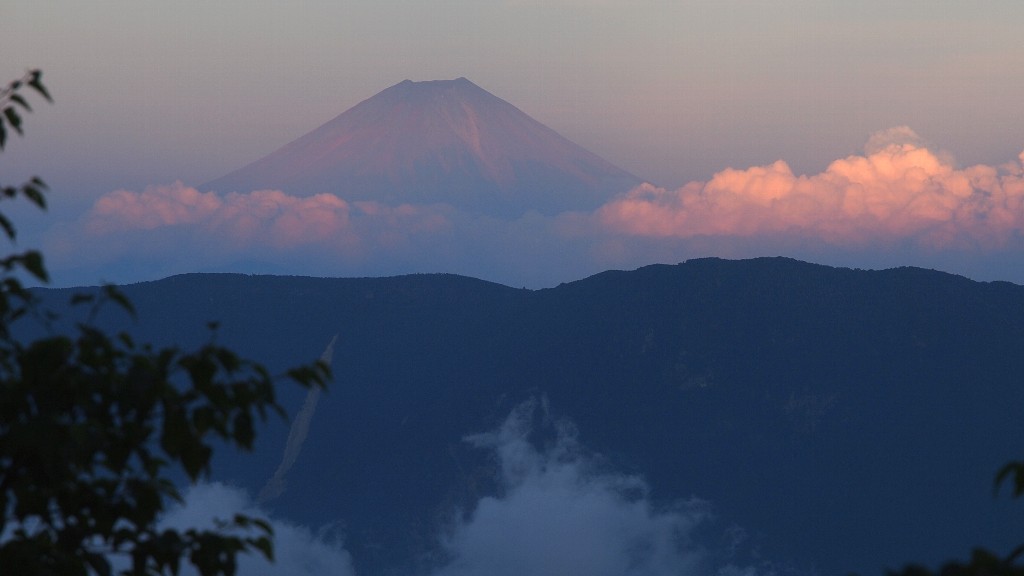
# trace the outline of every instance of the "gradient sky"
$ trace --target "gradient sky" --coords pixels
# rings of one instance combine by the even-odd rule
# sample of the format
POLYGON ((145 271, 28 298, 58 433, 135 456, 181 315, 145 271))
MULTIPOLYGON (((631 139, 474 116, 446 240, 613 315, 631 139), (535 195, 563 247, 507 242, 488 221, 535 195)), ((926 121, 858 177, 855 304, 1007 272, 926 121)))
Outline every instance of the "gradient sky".
MULTIPOLYGON (((6 184, 40 173, 53 187, 52 212, 43 219, 17 211, 25 241, 52 249, 95 242, 93 269, 78 253, 51 258, 57 283, 144 279, 150 275, 229 266, 230 258, 156 265, 154 259, 174 259, 171 248, 120 255, 117 268, 97 255, 111 248, 86 232, 98 198, 120 189, 140 194, 149 186, 195 185, 220 176, 270 152, 401 79, 443 79, 464 76, 580 144, 654 184, 659 193, 636 192, 662 209, 733 168, 741 174, 782 161, 795 179, 829 180, 833 162, 869 157, 864 147, 871 136, 907 126, 914 145, 940 159, 943 177, 980 165, 994 169, 1015 162, 1024 147, 1024 48, 1020 41, 1024 4, 1014 0, 909 0, 900 2, 817 0, 737 1, 479 0, 342 2, 92 2, 11 0, 0 6, 0 78, 16 79, 28 67, 39 67, 56 101, 26 118, 27 137, 11 143, 0 158, 0 175, 6 184), (128 274, 131 258, 147 261, 128 274)), ((769 251, 829 263, 870 267, 906 264, 939 268, 979 278, 1024 281, 1018 213, 996 243, 983 232, 989 213, 972 219, 971 248, 956 238, 946 244, 910 225, 891 244, 851 245, 851 236, 830 236, 809 211, 796 224, 840 248, 835 252, 776 238, 765 248, 758 235, 779 230, 765 225, 739 236, 718 229, 719 241, 682 244, 677 230, 652 235, 672 242, 637 238, 638 225, 622 222, 622 202, 593 217, 608 228, 574 255, 601 254, 574 268, 551 263, 565 274, 587 274, 608 266, 630 267, 703 255, 754 256, 769 251)), ((502 276, 460 257, 403 253, 385 267, 336 265, 321 271, 296 267, 288 271, 322 275, 411 272, 430 265, 507 282, 541 286, 574 278, 526 273, 540 252, 517 256, 525 262, 502 276)), ((567 229, 565 223, 518 222, 487 240, 500 251, 531 227, 567 229)), ((173 233, 136 239, 136 243, 173 242, 173 233)), ((289 259, 314 261, 319 254, 305 252, 289 259)), ((272 257, 234 254, 251 262, 272 257)))

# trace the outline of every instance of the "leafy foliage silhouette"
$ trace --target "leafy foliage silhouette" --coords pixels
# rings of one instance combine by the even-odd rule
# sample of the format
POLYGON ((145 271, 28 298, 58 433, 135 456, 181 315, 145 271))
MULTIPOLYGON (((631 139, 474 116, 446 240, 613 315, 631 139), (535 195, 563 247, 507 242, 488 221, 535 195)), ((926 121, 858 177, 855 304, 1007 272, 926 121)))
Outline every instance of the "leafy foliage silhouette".
MULTIPOLYGON (((932 571, 920 565, 909 565, 901 570, 889 572, 890 576, 1024 576, 1024 566, 1021 562, 1024 557, 1024 543, 1012 550, 1009 554, 1002 556, 984 548, 976 548, 967 562, 955 561, 947 562, 936 571, 932 571)), ((1024 461, 1011 461, 1003 466, 996 475, 994 482, 994 492, 998 495, 1001 487, 1008 482, 1012 482, 1011 496, 1018 499, 1024 492, 1024 461)))
MULTIPOLYGON (((12 333, 12 322, 28 315, 52 327, 53 317, 40 310, 21 279, 26 275, 41 283, 49 281, 41 252, 30 250, 0 259, 0 566, 6 572, 31 575, 177 574, 184 559, 205 576, 235 574, 239 554, 254 551, 273 560, 272 529, 265 520, 240 514, 220 521, 214 529, 165 529, 158 523, 168 506, 183 499, 171 477, 181 470, 193 483, 208 474, 215 440, 251 449, 257 421, 284 411, 275 399, 274 378, 261 366, 216 343, 216 326, 212 325, 209 343, 191 352, 136 343, 125 333, 110 335, 95 327, 95 318, 104 306, 114 304, 135 315, 131 303, 112 285, 93 295, 75 295, 71 303, 88 307, 86 320, 78 323, 73 335, 54 334, 23 344, 12 333)), ((32 70, 0 91, 0 151, 8 142, 8 128, 20 136, 23 132, 23 114, 32 111, 27 93, 52 101, 38 70, 32 70)), ((21 186, 2 186, 2 199, 23 199, 44 210, 46 184, 36 176, 21 186)), ((330 376, 326 365, 317 363, 294 368, 282 376, 306 387, 324 385, 330 376)), ((0 227, 11 243, 17 232, 11 220, 0 212, 0 227)))

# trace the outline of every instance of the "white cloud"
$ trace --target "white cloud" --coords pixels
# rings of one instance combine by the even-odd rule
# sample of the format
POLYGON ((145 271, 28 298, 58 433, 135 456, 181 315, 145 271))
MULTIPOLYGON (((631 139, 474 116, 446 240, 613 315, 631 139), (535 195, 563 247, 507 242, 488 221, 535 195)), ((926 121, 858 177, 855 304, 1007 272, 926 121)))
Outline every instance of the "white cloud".
POLYGON ((984 251, 1005 247, 1011 240, 1024 235, 1024 181, 1021 164, 1014 162, 999 167, 980 165, 958 170, 950 159, 925 147, 922 140, 908 127, 898 127, 875 134, 865 148, 867 153, 834 160, 823 173, 796 176, 785 161, 742 169, 724 169, 706 183, 693 182, 675 191, 644 185, 603 206, 595 215, 605 230, 633 236, 671 238, 792 236, 818 240, 840 248, 908 242, 927 250, 952 248, 984 251))
MULTIPOLYGON (((494 453, 500 476, 498 494, 480 499, 467 516, 461 516, 437 539, 445 560, 430 576, 602 576, 755 576, 755 568, 732 561, 737 552, 731 548, 715 551, 703 545, 697 532, 713 523, 710 504, 695 498, 684 502, 656 504, 646 483, 638 476, 616 473, 579 443, 571 423, 550 418, 546 405, 532 400, 517 407, 497 430, 467 438, 472 445, 494 453), (539 450, 530 439, 547 434, 552 438, 539 450)), ((238 573, 248 575, 353 576, 352 559, 340 540, 285 521, 269 518, 274 530, 275 563, 270 564, 257 554, 241 557, 238 573)), ((184 502, 170 511, 160 524, 172 528, 213 527, 215 519, 231 518, 236 512, 264 518, 268 515, 253 504, 245 491, 214 482, 191 487, 184 495, 184 502)))
MULTIPOLYGON (((345 550, 340 539, 320 534, 315 534, 309 529, 282 520, 270 519, 274 534, 275 561, 271 563, 255 552, 241 556, 239 560, 239 573, 248 576, 346 576, 355 574, 349 553, 345 550)), ((216 483, 207 483, 191 486, 184 495, 184 501, 169 512, 161 522, 162 527, 180 529, 193 528, 213 528, 216 519, 231 519, 237 512, 256 517, 267 518, 266 514, 254 506, 245 491, 216 483)), ((191 573, 183 570, 183 574, 191 573)))
POLYGON ((890 146, 910 146, 916 148, 931 148, 928 142, 921 137, 909 126, 901 125, 878 131, 871 135, 864 147, 864 151, 865 155, 869 156, 883 151, 890 146))
POLYGON ((709 505, 696 499, 669 505, 654 505, 646 483, 640 478, 606 470, 577 443, 571 424, 547 421, 557 429, 554 441, 546 450, 539 450, 529 441, 538 404, 531 401, 517 408, 497 431, 468 438, 475 446, 494 451, 499 463, 503 490, 500 496, 482 498, 468 518, 459 521, 442 542, 451 560, 434 576, 508 576, 528 574, 535 576, 663 576, 687 574, 747 574, 752 570, 731 565, 714 566, 710 555, 694 539, 695 529, 709 520, 709 505))
POLYGON ((547 287, 613 268, 629 268, 709 256, 740 258, 780 254, 819 262, 871 268, 898 265, 929 266, 978 278, 1024 282, 1020 265, 1007 266, 1024 246, 1024 158, 1003 164, 956 167, 949 156, 932 151, 914 131, 902 125, 871 136, 863 154, 837 159, 819 173, 799 176, 782 160, 766 165, 720 171, 707 182, 692 182, 674 191, 645 184, 616 197, 594 212, 567 212, 551 218, 530 212, 517 219, 493 219, 450 205, 388 205, 377 202, 353 202, 328 193, 302 198, 276 190, 221 194, 200 191, 179 182, 137 191, 118 190, 102 196, 79 221, 53 226, 42 247, 58 284, 149 280, 184 272, 211 271, 328 276, 376 276, 423 272, 454 272, 516 286, 547 287))

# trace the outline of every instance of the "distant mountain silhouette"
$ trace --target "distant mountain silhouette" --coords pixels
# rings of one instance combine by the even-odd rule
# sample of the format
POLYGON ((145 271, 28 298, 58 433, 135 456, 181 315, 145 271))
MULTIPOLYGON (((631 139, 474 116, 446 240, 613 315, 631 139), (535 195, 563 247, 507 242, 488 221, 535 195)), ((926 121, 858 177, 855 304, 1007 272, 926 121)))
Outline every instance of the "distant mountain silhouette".
MULTIPOLYGON (((832 268, 781 258, 740 261, 709 259, 609 272, 542 291, 521 290, 450 274, 351 279, 194 274, 123 287, 138 309, 139 324, 112 318, 110 327, 127 328, 143 340, 196 346, 207 338, 206 321, 220 321, 218 340, 266 363, 274 370, 317 357, 336 332, 335 382, 321 400, 302 453, 289 473, 289 487, 274 504, 275 512, 314 527, 343 521, 346 542, 361 573, 398 573, 432 546, 442 514, 493 493, 494 462, 461 442, 465 435, 492 429, 523 399, 544 396, 555 412, 576 422, 582 444, 602 454, 610 467, 646 476, 658 501, 705 497, 722 523, 737 527, 779 574, 877 574, 910 561, 932 563, 961 556, 980 543, 1002 552, 1021 542, 1024 526, 1019 506, 992 496, 992 475, 1001 464, 1024 453, 1024 286, 981 282, 918 268, 869 271, 832 268)), ((282 423, 261 431, 255 455, 218 454, 217 476, 257 492, 277 467, 288 432, 282 423)), ((304 400, 300 390, 280 390, 293 415, 304 400)), ((39 290, 48 301, 65 300, 72 290, 39 290)))
POLYGON ((638 178, 574 144, 505 101, 493 95, 464 78, 454 80, 421 82, 403 81, 358 104, 327 123, 265 157, 200 188, 225 192, 275 188, 299 195, 330 192, 349 200, 372 200, 392 204, 421 204, 444 203, 495 216, 516 217, 532 209, 550 215, 567 210, 590 210, 641 182, 638 178))

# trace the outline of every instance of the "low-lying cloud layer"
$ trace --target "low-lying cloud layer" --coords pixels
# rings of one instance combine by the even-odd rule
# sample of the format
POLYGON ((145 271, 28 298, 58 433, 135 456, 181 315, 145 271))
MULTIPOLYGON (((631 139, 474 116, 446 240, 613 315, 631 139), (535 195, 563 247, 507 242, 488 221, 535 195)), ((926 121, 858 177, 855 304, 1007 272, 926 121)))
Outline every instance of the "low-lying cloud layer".
MULTIPOLYGON (((501 477, 499 495, 481 498, 472 512, 436 539, 445 559, 430 573, 434 576, 492 576, 529 574, 535 576, 668 576, 691 575, 743 576, 756 574, 754 568, 740 566, 724 555, 702 546, 696 529, 709 524, 709 505, 698 500, 656 506, 643 479, 613 472, 587 453, 575 438, 571 423, 550 421, 539 402, 527 402, 515 410, 498 430, 467 439, 477 447, 494 452, 501 477), (558 431, 546 449, 539 450, 529 439, 538 421, 558 431)), ((325 575, 342 576, 354 574, 351 558, 338 534, 322 534, 279 520, 273 520, 276 562, 270 565, 259 555, 245 557, 239 573, 259 575, 325 575)), ((215 518, 229 518, 237 512, 266 516, 253 505, 244 491, 219 484, 204 484, 188 490, 184 503, 165 518, 165 525, 178 528, 190 526, 211 527, 215 518)))
POLYGON ((788 235, 806 236, 843 247, 908 240, 927 248, 959 247, 984 249, 1001 247, 1024 232, 1024 175, 1021 164, 1014 162, 998 167, 979 165, 957 170, 949 160, 927 148, 910 128, 902 127, 877 134, 869 141, 865 154, 835 160, 820 174, 796 176, 784 161, 740 170, 730 169, 719 172, 707 183, 694 182, 674 191, 644 185, 599 209, 597 216, 606 229, 632 235, 664 237, 788 235))
POLYGON ((442 210, 404 205, 393 207, 374 202, 349 202, 331 194, 319 194, 309 197, 296 197, 277 190, 260 190, 244 194, 230 193, 222 197, 214 192, 202 192, 178 182, 170 185, 150 187, 140 193, 122 190, 106 194, 98 200, 85 218, 85 231, 90 235, 101 236, 139 230, 175 227, 218 238, 239 250, 258 248, 287 251, 304 245, 326 244, 340 251, 354 251, 373 231, 359 224, 375 225, 382 242, 398 240, 396 232, 401 231, 401 236, 423 232, 434 233, 444 230, 448 224, 442 210))
POLYGON ((645 184, 613 199, 593 212, 571 212, 551 218, 532 213, 510 221, 488 217, 447 205, 390 205, 323 194, 299 198, 277 189, 225 194, 194 189, 181 183, 150 187, 140 192, 121 190, 103 195, 78 222, 55 227, 44 247, 60 282, 63 271, 92 272, 88 281, 150 279, 180 272, 216 270, 342 276, 452 271, 515 285, 548 286, 613 267, 629 267, 708 256, 739 257, 786 255, 830 263, 830 254, 842 254, 839 263, 922 265, 951 271, 1024 282, 1024 277, 1007 277, 997 263, 1024 246, 1024 158, 998 166, 978 165, 959 169, 948 155, 931 150, 909 127, 897 127, 871 136, 863 154, 835 160, 821 173, 797 176, 783 160, 764 166, 722 170, 706 182, 692 182, 674 191, 645 184), (974 269, 959 271, 957 261, 973 263, 974 269), (989 259, 991 274, 977 269, 989 259))

